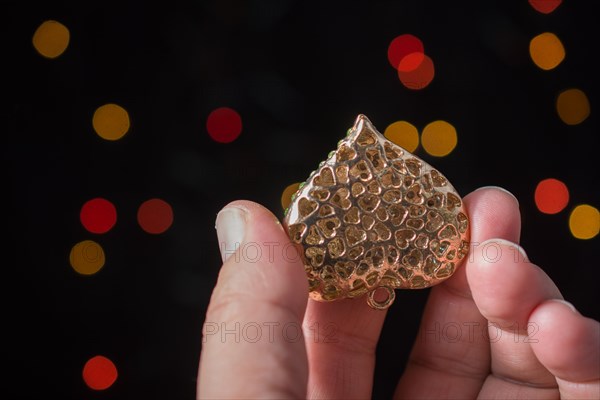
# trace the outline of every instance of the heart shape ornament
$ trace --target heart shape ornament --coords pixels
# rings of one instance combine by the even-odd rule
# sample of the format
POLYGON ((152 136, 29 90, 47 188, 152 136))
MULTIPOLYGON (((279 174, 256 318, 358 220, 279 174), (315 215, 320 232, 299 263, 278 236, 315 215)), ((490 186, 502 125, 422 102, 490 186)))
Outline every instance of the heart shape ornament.
POLYGON ((438 171, 419 158, 388 140, 378 132, 366 116, 359 115, 346 137, 338 143, 338 147, 309 177, 292 197, 292 202, 285 212, 284 225, 292 241, 300 249, 309 283, 310 296, 315 300, 326 301, 357 297, 368 293, 367 302, 374 309, 387 309, 395 299, 394 288, 415 289, 433 286, 449 278, 465 259, 469 249, 469 220, 461 198, 449 181, 438 171), (380 287, 386 291, 385 299, 377 301, 375 293, 380 287))

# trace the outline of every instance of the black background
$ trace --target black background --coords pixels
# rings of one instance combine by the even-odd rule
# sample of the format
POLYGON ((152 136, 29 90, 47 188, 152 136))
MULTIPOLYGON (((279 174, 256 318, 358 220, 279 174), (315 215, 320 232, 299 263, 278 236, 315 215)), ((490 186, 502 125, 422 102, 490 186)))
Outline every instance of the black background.
MULTIPOLYGON (((593 2, 566 2, 550 15, 539 14, 526 1, 470 2, 394 1, 225 1, 146 3, 124 2, 2 2, 2 77, 2 161, 4 220, 2 299, 2 362, 9 371, 1 390, 17 398, 158 399, 193 399, 204 312, 221 263, 213 224, 217 211, 231 200, 243 198, 261 202, 281 217, 280 193, 288 184, 304 180, 344 135, 358 113, 365 113, 380 131, 395 120, 408 120, 421 130, 429 122, 442 118, 456 126, 459 146, 446 158, 433 158, 419 148, 415 153, 441 170, 463 195, 483 185, 501 185, 519 197, 523 219, 522 242, 531 260, 542 267, 581 312, 598 320, 598 237, 585 241, 574 239, 568 229, 568 214, 578 203, 599 204, 597 160, 597 64, 591 57, 598 49, 593 2), (402 86, 386 57, 387 46, 394 37, 409 32, 421 38, 436 67, 435 80, 423 91, 411 91, 402 86), (111 101, 126 108, 133 127, 121 141, 108 142, 95 135, 90 120, 96 108, 111 101), (44 59, 34 49, 30 40, 36 28, 47 19, 56 19, 68 27, 72 38, 66 53, 54 60, 44 59), (105 197, 117 206, 118 222, 110 232, 98 236, 85 231, 79 220, 80 205, 93 197, 105 197), (566 47, 566 60, 553 71, 542 71, 533 64, 528 53, 529 39, 547 30, 556 33, 566 47), (205 129, 206 117, 214 108, 228 105, 240 113, 244 126, 239 140, 227 145, 212 142, 205 129), (150 197, 161 197, 173 205, 174 225, 163 235, 148 235, 136 223, 137 206, 150 197), (534 207, 533 194, 537 182, 551 176, 567 183, 572 197, 567 208, 557 215, 543 215, 534 207), (84 239, 96 240, 106 250, 107 264, 97 275, 82 278, 68 265, 70 247, 84 239), (557 93, 573 86, 586 92, 593 111, 580 126, 563 125, 554 110, 557 93), (99 353, 115 361, 120 377, 108 391, 95 392, 87 388, 80 376, 85 361, 99 353)), ((382 333, 375 379, 374 398, 389 398, 405 363, 428 291, 398 291, 382 333)))

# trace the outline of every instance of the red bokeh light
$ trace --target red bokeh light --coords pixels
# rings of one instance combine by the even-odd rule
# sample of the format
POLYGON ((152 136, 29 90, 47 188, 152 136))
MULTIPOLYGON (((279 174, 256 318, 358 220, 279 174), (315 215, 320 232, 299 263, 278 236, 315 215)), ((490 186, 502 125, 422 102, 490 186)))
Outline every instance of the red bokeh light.
POLYGON ((430 57, 421 53, 415 53, 408 55, 402 60, 401 64, 405 63, 409 65, 417 65, 415 69, 407 71, 400 68, 398 70, 398 76, 403 85, 409 89, 418 90, 422 89, 428 86, 434 78, 435 72, 434 64, 430 57), (422 56, 422 59, 420 63, 419 62, 422 56))
POLYGON ((80 213, 80 220, 85 229, 92 233, 101 234, 108 232, 115 224, 117 219, 117 214, 115 206, 108 200, 101 198, 95 198, 88 201, 82 206, 80 213))
POLYGON ((537 208, 543 213, 550 214, 555 214, 563 210, 567 205, 569 201, 569 192, 567 186, 560 180, 549 178, 539 182, 536 188, 534 196, 537 208))
POLYGON ((397 37, 391 41, 388 47, 388 59, 391 65, 396 69, 398 69, 401 62, 407 55, 415 53, 424 53, 424 47, 422 41, 415 36, 410 34, 404 34, 397 37))
POLYGON ((83 379, 87 386, 94 390, 104 390, 112 386, 116 380, 118 375, 117 368, 111 360, 101 355, 98 355, 88 360, 84 366, 82 374, 83 379))
POLYGON ((226 107, 222 107, 214 110, 210 113, 207 119, 206 126, 208 133, 213 140, 220 143, 229 143, 235 140, 240 134, 242 130, 242 120, 239 114, 233 109, 226 107))
POLYGON ((138 222, 141 228, 146 232, 152 234, 159 234, 165 232, 173 224, 173 212, 171 207, 165 200, 155 198, 146 201, 140 205, 137 215, 138 222))
POLYGON ((548 14, 554 11, 562 2, 562 0, 529 0, 530 5, 537 11, 544 14, 548 14))

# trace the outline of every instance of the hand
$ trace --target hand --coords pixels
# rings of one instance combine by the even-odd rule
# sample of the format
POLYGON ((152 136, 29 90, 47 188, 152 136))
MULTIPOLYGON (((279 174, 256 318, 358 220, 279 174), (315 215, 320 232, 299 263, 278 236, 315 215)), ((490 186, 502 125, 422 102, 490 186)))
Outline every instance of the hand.
MULTIPOLYGON (((570 304, 563 301, 559 290, 543 270, 528 261, 524 251, 519 247, 520 217, 516 198, 502 190, 484 187, 463 198, 470 216, 472 249, 468 260, 446 281, 432 288, 420 328, 423 332, 451 322, 468 330, 456 342, 447 340, 417 340, 395 394, 395 398, 578 398, 600 398, 600 323, 579 314, 570 304), (493 261, 481 250, 495 246, 493 261)), ((307 281, 302 263, 294 254, 288 238, 277 219, 265 207, 246 201, 236 201, 225 207, 217 216, 217 232, 225 260, 206 315, 198 381, 198 398, 326 398, 343 399, 371 397, 376 347, 386 312, 371 309, 363 298, 322 303, 307 299, 307 281), (315 322, 321 327, 335 327, 335 341, 316 340, 315 322)))

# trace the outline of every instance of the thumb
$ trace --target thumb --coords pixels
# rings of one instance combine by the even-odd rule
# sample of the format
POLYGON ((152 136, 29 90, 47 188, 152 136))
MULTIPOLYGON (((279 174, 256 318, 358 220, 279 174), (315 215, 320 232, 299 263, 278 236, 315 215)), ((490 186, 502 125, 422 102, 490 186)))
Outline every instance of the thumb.
POLYGON ((203 329, 203 335, 198 382, 198 398, 305 398, 308 373, 306 352, 301 328, 308 296, 308 284, 300 256, 275 216, 261 205, 247 201, 236 201, 226 206, 217 216, 216 226, 220 249, 224 262, 210 300, 203 329))

